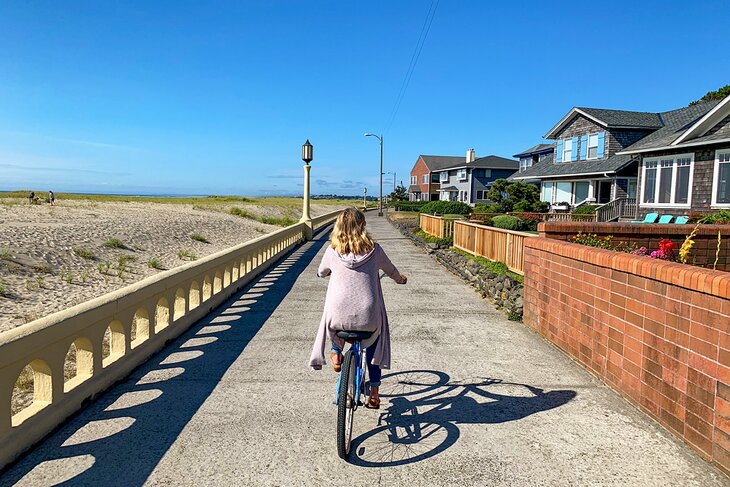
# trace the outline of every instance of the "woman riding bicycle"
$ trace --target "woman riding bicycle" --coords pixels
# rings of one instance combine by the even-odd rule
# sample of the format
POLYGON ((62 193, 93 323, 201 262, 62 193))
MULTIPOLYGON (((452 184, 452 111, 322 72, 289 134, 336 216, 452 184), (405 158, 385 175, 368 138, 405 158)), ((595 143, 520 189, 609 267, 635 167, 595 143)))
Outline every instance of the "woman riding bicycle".
POLYGON ((379 278, 379 269, 399 284, 406 284, 407 278, 399 272, 389 259, 380 245, 375 243, 366 230, 365 214, 355 208, 347 208, 337 219, 331 237, 331 244, 326 250, 318 271, 320 277, 331 276, 327 292, 323 314, 310 359, 310 367, 319 371, 324 364, 325 336, 329 337, 332 344, 332 351, 330 355, 335 371, 339 372, 342 361, 342 352, 345 342, 336 335, 337 331, 361 331, 374 332, 370 338, 361 343, 366 349, 366 359, 371 393, 366 407, 378 410, 380 402, 378 392, 381 376, 381 369, 389 369, 391 356, 390 343, 390 331, 379 278))

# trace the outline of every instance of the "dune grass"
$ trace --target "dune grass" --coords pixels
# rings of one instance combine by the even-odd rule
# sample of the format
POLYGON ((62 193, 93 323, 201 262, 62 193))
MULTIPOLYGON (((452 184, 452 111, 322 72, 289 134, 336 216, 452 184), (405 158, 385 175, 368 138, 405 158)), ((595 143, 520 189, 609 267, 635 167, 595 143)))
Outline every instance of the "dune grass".
POLYGON ((125 249, 126 247, 124 243, 120 240, 116 238, 106 240, 103 245, 106 247, 110 248, 121 249, 125 249))
POLYGON ((87 249, 79 247, 75 247, 71 250, 73 250, 74 254, 84 259, 91 260, 95 259, 95 256, 93 252, 87 249))
POLYGON ((201 234, 197 232, 194 233, 189 236, 193 240, 203 243, 210 243, 210 242, 206 237, 201 234))

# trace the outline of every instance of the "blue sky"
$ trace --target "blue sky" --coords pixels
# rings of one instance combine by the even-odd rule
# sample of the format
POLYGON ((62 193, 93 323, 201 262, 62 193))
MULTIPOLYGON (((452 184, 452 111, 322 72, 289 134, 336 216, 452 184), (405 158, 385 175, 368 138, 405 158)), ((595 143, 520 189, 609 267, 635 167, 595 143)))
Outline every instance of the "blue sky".
MULTIPOLYGON (((293 194, 301 192, 300 146, 308 137, 316 147, 311 179, 315 193, 361 194, 363 185, 376 194, 379 158, 377 139, 363 137, 363 132, 383 133, 432 1, 274 1, 222 2, 3 1, 0 11, 0 190, 25 188, 122 193, 229 194, 293 194)), ((419 154, 462 155, 473 146, 479 156, 494 154, 508 157, 542 140, 542 136, 573 106, 659 111, 681 107, 730 81, 729 5, 727 1, 631 1, 597 5, 589 2, 498 2, 475 0, 441 0, 407 91, 392 126, 385 134, 385 168, 408 185, 408 174, 419 154)), ((392 187, 392 176, 386 174, 386 188, 392 187)))

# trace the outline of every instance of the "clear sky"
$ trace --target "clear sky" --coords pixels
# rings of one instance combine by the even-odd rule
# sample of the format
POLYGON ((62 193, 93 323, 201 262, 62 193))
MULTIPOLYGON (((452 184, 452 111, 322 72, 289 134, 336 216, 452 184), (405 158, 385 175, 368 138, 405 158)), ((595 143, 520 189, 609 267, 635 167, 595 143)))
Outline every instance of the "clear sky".
MULTIPOLYGON (((730 82, 730 1, 535 2, 471 0, 441 0, 397 116, 387 132, 388 121, 432 0, 410 1, 166 1, 151 2, 6 0, 0 3, 0 190, 25 188, 122 193, 229 194, 301 194, 301 145, 308 137, 316 147, 311 179, 314 193, 362 194, 363 185, 376 195, 379 157, 377 139, 362 136, 369 131, 385 134, 385 168, 408 185, 408 174, 419 154, 462 155, 473 146, 479 156, 494 154, 508 157, 536 143, 573 106, 655 111, 675 109, 730 82)), ((386 174, 386 188, 392 187, 392 176, 386 174)))

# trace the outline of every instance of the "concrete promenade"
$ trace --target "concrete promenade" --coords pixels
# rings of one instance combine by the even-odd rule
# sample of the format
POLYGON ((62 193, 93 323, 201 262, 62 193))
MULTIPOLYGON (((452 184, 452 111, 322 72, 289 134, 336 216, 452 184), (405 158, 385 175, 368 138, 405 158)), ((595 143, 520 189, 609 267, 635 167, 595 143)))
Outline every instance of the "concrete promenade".
POLYGON ((337 375, 329 368, 319 372, 309 371, 307 362, 320 317, 327 281, 314 275, 328 236, 322 234, 305 244, 161 352, 122 383, 107 392, 0 475, 0 486, 13 485, 337 485, 561 485, 710 486, 729 485, 726 477, 522 324, 510 322, 465 284, 411 244, 382 218, 369 214, 369 229, 410 282, 402 287, 385 278, 383 285, 393 333, 393 369, 384 376, 381 411, 358 410, 350 464, 336 456, 334 395, 337 375))

